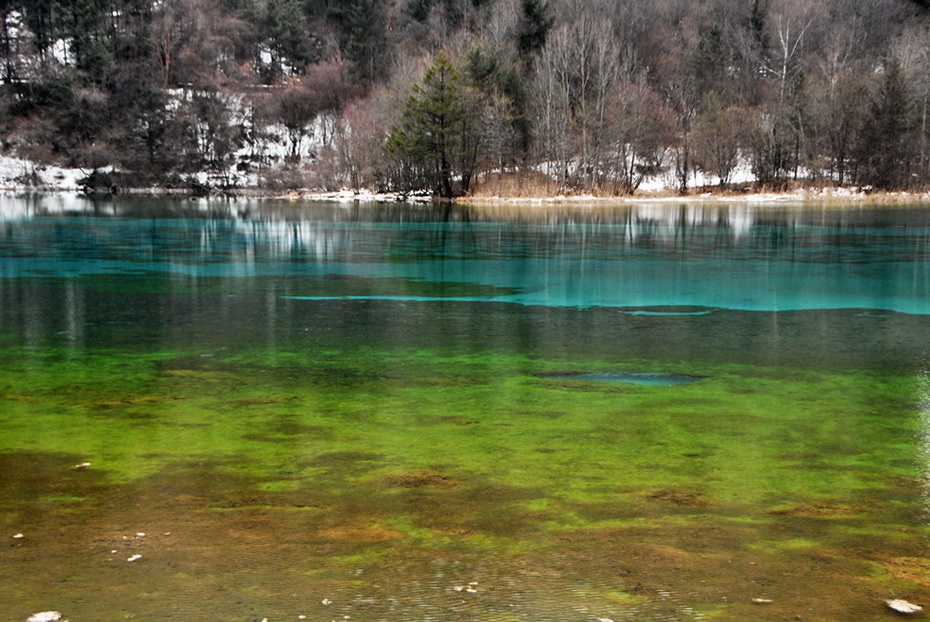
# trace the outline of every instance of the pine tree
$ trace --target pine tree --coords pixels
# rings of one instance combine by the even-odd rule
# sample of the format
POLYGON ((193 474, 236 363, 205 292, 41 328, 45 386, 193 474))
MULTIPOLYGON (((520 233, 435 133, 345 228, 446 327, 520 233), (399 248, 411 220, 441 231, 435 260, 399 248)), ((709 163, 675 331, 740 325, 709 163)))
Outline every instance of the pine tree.
POLYGON ((753 4, 747 25, 754 43, 760 55, 763 59, 768 52, 768 37, 766 33, 766 12, 767 14, 766 0, 753 0, 753 4))
POLYGON ((428 19, 434 0, 408 0, 405 10, 410 17, 419 22, 424 22, 428 19))
POLYGON ((871 105, 871 114, 862 133, 862 142, 859 149, 862 181, 882 189, 892 189, 906 186, 908 181, 911 147, 909 136, 912 126, 912 108, 902 67, 898 59, 893 59, 885 65, 880 88, 871 105))
POLYGON ((396 158, 404 178, 401 183, 409 189, 424 183, 430 186, 440 196, 448 198, 454 196, 453 183, 453 165, 459 154, 462 132, 465 123, 466 109, 459 73, 446 53, 440 52, 420 83, 415 85, 399 121, 392 129, 386 144, 387 151, 396 158))
POLYGON ((520 74, 514 67, 505 65, 497 53, 485 50, 482 46, 476 45, 468 50, 465 60, 465 71, 469 81, 483 96, 500 98, 508 104, 510 121, 516 142, 513 146, 518 153, 525 154, 529 146, 530 140, 529 101, 527 92, 520 74))
POLYGON ((60 20, 56 18, 60 8, 57 0, 33 0, 35 1, 23 4, 25 23, 34 35, 36 48, 40 56, 44 58, 47 52, 51 47, 58 35, 58 24, 60 20))
POLYGON ((297 0, 269 0, 266 8, 264 24, 264 33, 272 52, 274 66, 271 71, 276 73, 284 64, 294 70, 301 71, 316 58, 311 39, 308 35, 309 27, 305 16, 297 0))
POLYGON ((549 14, 548 6, 544 0, 521 0, 522 17, 517 34, 517 48, 521 55, 531 55, 543 48, 554 20, 549 14))
POLYGON ((346 43, 346 57, 351 63, 353 77, 362 84, 370 84, 380 77, 384 75, 387 64, 387 44, 383 12, 380 0, 355 0, 347 14, 348 30, 348 39, 346 43))
POLYGON ((723 84, 726 70, 727 54, 722 32, 718 25, 714 24, 710 30, 703 33, 691 57, 692 74, 694 79, 695 91, 701 98, 711 91, 720 93, 725 89, 723 84))

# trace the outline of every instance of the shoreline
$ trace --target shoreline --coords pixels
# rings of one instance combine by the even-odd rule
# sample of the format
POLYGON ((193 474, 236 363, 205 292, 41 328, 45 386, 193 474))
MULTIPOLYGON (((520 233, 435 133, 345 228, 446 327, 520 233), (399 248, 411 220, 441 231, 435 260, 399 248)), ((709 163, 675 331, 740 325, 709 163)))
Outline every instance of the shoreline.
POLYGON ((878 192, 837 188, 820 189, 801 189, 783 192, 757 192, 737 193, 705 192, 683 195, 666 192, 646 192, 628 196, 563 195, 539 196, 503 196, 499 195, 467 196, 445 199, 427 196, 408 196, 404 198, 399 195, 367 192, 343 191, 330 192, 296 191, 280 195, 264 195, 259 191, 250 195, 257 198, 318 201, 443 203, 472 207, 505 206, 558 206, 562 205, 608 207, 625 205, 648 204, 834 204, 847 206, 854 204, 876 206, 885 205, 930 204, 930 192, 878 192))
POLYGON ((865 204, 874 205, 887 204, 930 203, 930 191, 920 192, 896 191, 892 192, 839 188, 802 188, 785 192, 753 191, 740 193, 726 192, 697 191, 683 195, 668 191, 649 191, 629 196, 604 197, 591 195, 561 195, 546 197, 522 197, 488 196, 465 197, 453 200, 466 204, 494 204, 527 203, 554 204, 567 203, 616 204, 669 203, 725 203, 729 204, 764 203, 792 203, 807 204, 816 203, 865 204))
POLYGON ((930 205, 930 191, 918 192, 896 191, 890 192, 840 188, 804 188, 782 192, 696 192, 682 195, 669 191, 648 191, 628 196, 565 195, 533 196, 481 195, 464 196, 447 199, 426 195, 404 195, 396 193, 381 193, 363 190, 318 191, 307 189, 278 192, 270 189, 247 187, 227 192, 195 193, 188 190, 156 187, 136 188, 121 188, 115 193, 87 193, 76 187, 64 186, 7 186, 0 188, 0 193, 13 196, 32 195, 73 195, 80 198, 104 200, 125 197, 160 197, 199 200, 226 200, 249 199, 287 201, 311 201, 397 203, 445 204, 470 207, 517 206, 552 206, 605 207, 644 204, 723 204, 834 205, 839 206, 866 205, 874 207, 884 205, 930 205))

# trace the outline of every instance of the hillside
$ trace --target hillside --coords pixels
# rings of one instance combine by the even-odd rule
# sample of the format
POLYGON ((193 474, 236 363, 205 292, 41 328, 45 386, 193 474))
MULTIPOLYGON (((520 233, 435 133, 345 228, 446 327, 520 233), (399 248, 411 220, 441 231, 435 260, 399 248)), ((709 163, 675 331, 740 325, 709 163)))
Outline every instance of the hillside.
POLYGON ((56 166, 85 172, 84 185, 92 190, 150 186, 207 192, 252 187, 273 191, 358 189, 451 196, 469 194, 492 178, 508 179, 507 192, 544 191, 554 194, 630 195, 659 180, 683 193, 699 179, 725 189, 736 180, 762 188, 853 186, 887 190, 926 190, 930 182, 930 13, 924 3, 907 0, 705 0, 696 2, 611 0, 6 0, 0 3, 0 131, 3 155, 24 160, 22 183, 39 180, 30 168, 56 166))

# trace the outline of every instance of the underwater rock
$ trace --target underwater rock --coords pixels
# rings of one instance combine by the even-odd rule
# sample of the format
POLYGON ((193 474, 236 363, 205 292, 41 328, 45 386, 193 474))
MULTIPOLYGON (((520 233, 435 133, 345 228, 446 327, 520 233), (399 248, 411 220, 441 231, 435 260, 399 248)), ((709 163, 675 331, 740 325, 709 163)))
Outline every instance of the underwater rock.
POLYGON ((26 622, 68 622, 66 621, 62 621, 62 614, 57 611, 47 611, 34 614, 27 619, 26 622))
POLYGON ((125 561, 130 562, 134 562, 140 560, 138 559, 142 559, 142 555, 139 554, 135 554, 131 556, 125 561))
POLYGON ((887 607, 900 614, 911 615, 919 613, 924 609, 920 606, 909 602, 903 599, 894 599, 892 600, 886 600, 887 607))
POLYGON ((764 598, 753 598, 752 601, 753 604, 772 604, 774 601, 770 599, 764 598))
POLYGON ((467 585, 457 585, 452 587, 453 591, 458 592, 465 592, 474 594, 478 592, 477 588, 478 582, 471 582, 467 585))

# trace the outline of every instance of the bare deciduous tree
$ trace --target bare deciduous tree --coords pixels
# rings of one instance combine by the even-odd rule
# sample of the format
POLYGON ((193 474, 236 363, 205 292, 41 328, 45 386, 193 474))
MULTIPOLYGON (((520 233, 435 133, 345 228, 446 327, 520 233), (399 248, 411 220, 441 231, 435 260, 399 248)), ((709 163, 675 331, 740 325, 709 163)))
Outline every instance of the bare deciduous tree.
POLYGON ((696 125, 694 139, 695 164, 700 171, 717 177, 720 188, 725 188, 728 184, 732 173, 738 163, 740 148, 743 138, 745 121, 743 111, 735 106, 727 107, 711 92, 704 100, 700 116, 696 125))

